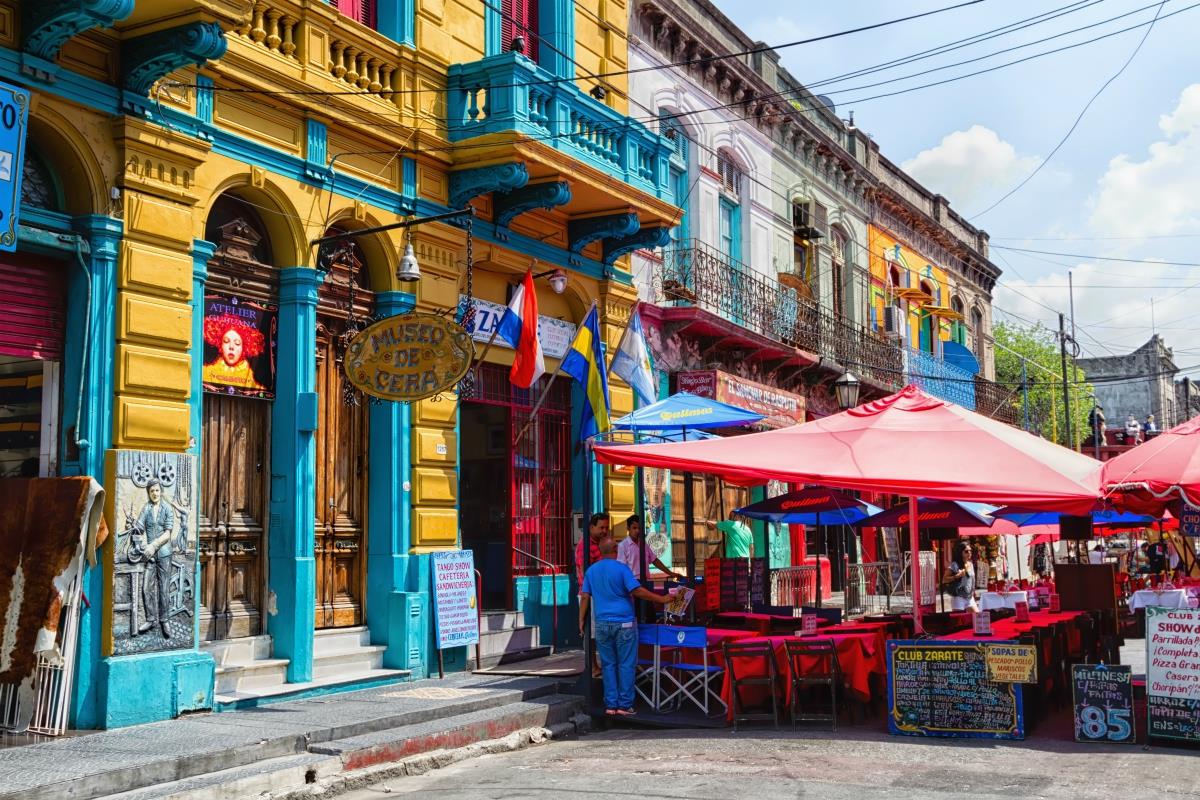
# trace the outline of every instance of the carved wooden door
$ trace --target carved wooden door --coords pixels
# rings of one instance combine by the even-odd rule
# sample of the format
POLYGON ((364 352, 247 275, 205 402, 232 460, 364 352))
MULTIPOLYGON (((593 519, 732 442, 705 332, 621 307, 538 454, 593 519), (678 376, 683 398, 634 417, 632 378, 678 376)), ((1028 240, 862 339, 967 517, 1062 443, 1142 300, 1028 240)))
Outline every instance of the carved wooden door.
POLYGON ((320 291, 317 325, 316 387, 319 397, 319 425, 316 435, 316 516, 314 538, 316 577, 316 628, 356 626, 364 623, 368 436, 369 408, 366 397, 347 394, 348 386, 342 363, 348 336, 354 331, 353 319, 363 326, 371 312, 372 296, 366 288, 361 256, 356 247, 353 256, 335 264, 320 291))
POLYGON ((266 471, 269 437, 270 403, 254 399, 208 394, 203 397, 202 495, 199 528, 201 587, 200 627, 203 640, 214 640, 251 636, 261 634, 266 560, 265 510, 266 506, 266 471))

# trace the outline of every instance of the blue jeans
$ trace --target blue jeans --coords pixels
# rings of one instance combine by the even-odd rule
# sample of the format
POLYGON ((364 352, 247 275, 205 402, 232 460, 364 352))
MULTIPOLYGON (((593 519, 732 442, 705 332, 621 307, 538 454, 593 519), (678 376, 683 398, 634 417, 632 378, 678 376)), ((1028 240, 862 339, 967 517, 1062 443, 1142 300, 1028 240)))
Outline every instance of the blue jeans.
POLYGON ((633 707, 635 698, 634 686, 637 654, 637 629, 635 623, 627 623, 596 621, 595 626, 595 639, 602 670, 605 706, 610 709, 625 709, 633 707))

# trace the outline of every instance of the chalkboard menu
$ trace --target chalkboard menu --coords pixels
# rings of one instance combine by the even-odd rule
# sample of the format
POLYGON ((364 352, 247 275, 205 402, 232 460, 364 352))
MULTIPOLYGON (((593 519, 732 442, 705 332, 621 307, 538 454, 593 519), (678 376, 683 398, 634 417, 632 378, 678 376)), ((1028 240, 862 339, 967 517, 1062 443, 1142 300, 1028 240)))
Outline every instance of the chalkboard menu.
POLYGON ((718 556, 704 560, 704 590, 702 598, 697 598, 697 608, 701 611, 719 611, 721 607, 721 560, 718 556))
POLYGON ((747 603, 749 584, 748 565, 746 559, 721 559, 720 566, 721 583, 720 596, 720 611, 744 611, 747 603))
POLYGON ((903 735, 1007 739, 1024 739, 1022 691, 1020 684, 994 683, 987 679, 986 645, 967 642, 890 641, 888 645, 888 681, 889 733, 903 735))
POLYGON ((1132 667, 1125 665, 1101 665, 1079 664, 1072 668, 1075 740, 1081 742, 1135 743, 1135 736, 1132 675, 1132 667))
POLYGON ((1200 742, 1200 609, 1170 609, 1150 606, 1146 611, 1148 732, 1151 737, 1200 742))
POLYGON ((769 570, 767 558, 752 558, 750 568, 750 581, 749 594, 752 607, 756 607, 768 604, 769 600, 769 570))

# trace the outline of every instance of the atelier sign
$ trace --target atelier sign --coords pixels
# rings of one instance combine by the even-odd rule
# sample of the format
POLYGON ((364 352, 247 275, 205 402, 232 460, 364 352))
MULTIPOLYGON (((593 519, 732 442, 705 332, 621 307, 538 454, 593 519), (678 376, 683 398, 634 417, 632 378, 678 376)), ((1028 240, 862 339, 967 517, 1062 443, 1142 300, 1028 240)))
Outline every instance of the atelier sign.
POLYGON ((470 336, 462 327, 443 317, 421 313, 410 313, 395 316, 376 322, 359 333, 350 343, 345 360, 345 372, 351 383, 365 393, 386 400, 409 402, 432 396, 452 388, 466 374, 475 353, 470 336))

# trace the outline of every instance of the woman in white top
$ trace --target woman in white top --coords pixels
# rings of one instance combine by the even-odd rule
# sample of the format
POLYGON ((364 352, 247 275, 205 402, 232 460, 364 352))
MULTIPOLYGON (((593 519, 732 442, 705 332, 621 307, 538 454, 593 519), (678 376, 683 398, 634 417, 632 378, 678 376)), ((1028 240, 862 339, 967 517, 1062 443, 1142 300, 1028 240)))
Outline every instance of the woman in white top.
POLYGON ((953 554, 953 559, 944 578, 944 582, 949 588, 952 600, 952 610, 957 611, 969 610, 978 612, 979 608, 975 600, 975 581, 971 561, 972 554, 970 546, 964 542, 959 542, 955 547, 953 554))

